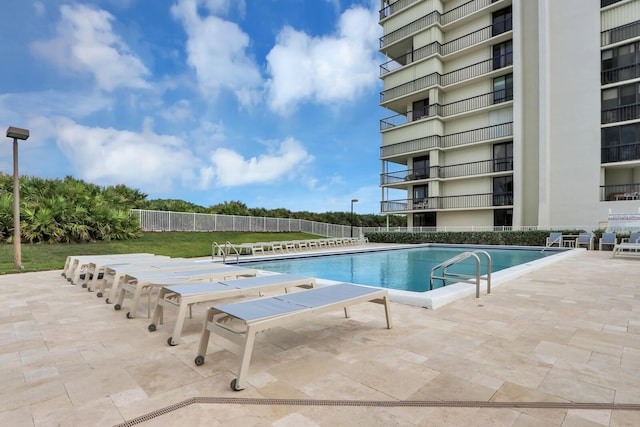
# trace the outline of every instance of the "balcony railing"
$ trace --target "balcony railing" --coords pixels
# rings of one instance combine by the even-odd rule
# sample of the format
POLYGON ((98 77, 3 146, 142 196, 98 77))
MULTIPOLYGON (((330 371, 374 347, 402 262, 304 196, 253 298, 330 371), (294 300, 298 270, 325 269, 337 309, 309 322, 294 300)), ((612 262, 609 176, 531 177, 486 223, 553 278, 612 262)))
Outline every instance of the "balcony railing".
POLYGON ((451 196, 443 196, 420 198, 407 199, 384 201, 381 202, 381 212, 388 213, 427 210, 454 210, 476 208, 488 208, 496 206, 509 206, 513 204, 513 192, 496 194, 490 193, 451 196))
POLYGON ((621 1, 623 0, 601 0, 601 8, 603 8, 621 1))
POLYGON ((601 123, 604 124, 619 122, 636 119, 640 118, 640 104, 623 106, 622 106, 611 109, 605 110, 601 112, 601 123))
POLYGON ((480 109, 493 105, 509 101, 513 99, 513 88, 508 88, 480 95, 451 103, 442 105, 440 104, 430 104, 429 106, 410 111, 404 114, 399 114, 380 120, 380 129, 381 131, 421 119, 435 116, 446 117, 480 109))
POLYGON ((513 157, 502 158, 473 162, 444 166, 432 166, 427 169, 416 170, 412 169, 381 174, 381 185, 387 185, 432 178, 442 178, 442 179, 504 172, 513 170, 513 157))
POLYGON ((610 185, 600 186, 600 201, 608 201, 631 200, 640 200, 640 183, 633 183, 635 184, 610 185))
POLYGON ((443 14, 437 11, 434 11, 402 27, 383 36, 379 39, 381 49, 389 45, 429 26, 438 23, 442 25, 446 25, 475 12, 492 4, 492 0, 472 0, 443 14))
POLYGON ((380 75, 382 76, 388 73, 411 63, 416 62, 434 54, 438 54, 444 56, 493 38, 493 26, 488 26, 481 29, 463 36, 459 38, 443 44, 436 41, 420 48, 416 49, 409 53, 400 57, 389 60, 380 66, 380 75))
POLYGON ((601 84, 605 85, 618 82, 632 79, 640 77, 640 64, 634 64, 630 65, 607 70, 601 72, 601 84))
POLYGON ((640 37, 640 21, 635 21, 635 22, 608 30, 601 32, 601 46, 603 46, 619 42, 625 40, 633 38, 640 37))
POLYGON ((401 97, 413 92, 424 90, 431 87, 440 86, 445 86, 453 84, 489 73, 492 71, 512 65, 513 56, 510 54, 498 55, 492 58, 448 73, 442 74, 435 72, 398 86, 385 90, 380 93, 380 103, 388 102, 393 99, 401 97))
POLYGON ((601 163, 607 163, 622 162, 627 161, 640 160, 640 142, 632 142, 634 143, 623 144, 601 148, 601 163))
POLYGON ((385 7, 379 11, 379 20, 381 21, 386 18, 392 15, 398 11, 408 6, 413 3, 419 0, 398 0, 393 2, 385 7))
POLYGON ((408 153, 424 151, 436 148, 449 148, 474 143, 509 137, 513 136, 513 122, 508 122, 500 124, 443 136, 437 135, 432 135, 412 140, 406 141, 381 147, 381 158, 385 158, 408 153))

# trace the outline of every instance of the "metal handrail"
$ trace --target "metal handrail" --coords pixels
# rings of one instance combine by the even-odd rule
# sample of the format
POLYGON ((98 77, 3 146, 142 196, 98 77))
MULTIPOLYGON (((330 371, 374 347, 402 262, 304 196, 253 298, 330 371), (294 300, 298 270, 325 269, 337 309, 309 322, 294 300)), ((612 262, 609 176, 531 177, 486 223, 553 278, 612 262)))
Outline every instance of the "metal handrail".
POLYGON ((433 290, 433 280, 438 279, 443 281, 443 286, 446 286, 446 281, 450 281, 466 283, 474 283, 470 280, 475 278, 476 290, 476 298, 480 298, 480 280, 484 279, 481 274, 480 269, 481 262, 478 253, 487 257, 487 273, 486 277, 487 285, 487 294, 490 294, 491 290, 491 257, 488 252, 481 250, 473 250, 475 251, 461 253, 437 265, 431 269, 430 276, 430 290, 433 290), (476 275, 471 275, 459 273, 448 273, 447 269, 453 265, 470 257, 474 258, 476 262, 476 275), (438 269, 442 269, 442 276, 435 276, 434 274, 438 269))
MULTIPOLYGON (((240 255, 237 249, 231 242, 227 241, 225 244, 225 249, 229 248, 235 252, 236 258, 236 264, 239 264, 239 257, 240 255)), ((228 254, 232 254, 231 253, 229 250, 228 252, 224 251, 228 254)), ((225 261, 226 257, 223 258, 223 264, 225 261)))
POLYGON ((223 258, 223 264, 226 257, 225 249, 221 246, 215 241, 212 244, 212 258, 213 260, 216 255, 221 255, 223 258))

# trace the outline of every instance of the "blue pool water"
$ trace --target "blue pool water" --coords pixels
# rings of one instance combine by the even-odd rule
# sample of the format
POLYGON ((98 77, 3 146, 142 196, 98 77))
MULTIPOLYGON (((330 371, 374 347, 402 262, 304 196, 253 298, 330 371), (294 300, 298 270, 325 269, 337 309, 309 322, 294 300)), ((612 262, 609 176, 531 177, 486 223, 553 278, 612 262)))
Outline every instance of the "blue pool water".
MULTIPOLYGON (((312 256, 301 258, 292 258, 280 260, 242 263, 244 265, 270 271, 303 275, 331 280, 418 292, 429 291, 429 275, 432 267, 460 253, 475 249, 467 247, 436 247, 402 249, 338 255, 312 256)), ((549 256, 557 253, 557 251, 534 249, 489 249, 481 248, 490 254, 492 262, 492 273, 501 270, 549 256)), ((469 258, 449 268, 449 272, 475 275, 476 263, 473 258, 469 258)), ((486 275, 486 258, 480 255, 482 268, 481 273, 486 275)), ((434 288, 442 286, 441 280, 436 282, 434 288)))

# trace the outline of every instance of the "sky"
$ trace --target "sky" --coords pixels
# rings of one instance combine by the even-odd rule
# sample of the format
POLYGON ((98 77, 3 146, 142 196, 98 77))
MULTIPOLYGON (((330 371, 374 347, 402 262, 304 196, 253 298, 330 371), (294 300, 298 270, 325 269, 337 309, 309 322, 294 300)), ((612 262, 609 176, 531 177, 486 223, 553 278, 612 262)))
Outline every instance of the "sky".
MULTIPOLYGON (((147 194, 149 199, 180 199, 206 207, 227 201, 240 201, 249 207, 313 212, 348 211, 354 198, 354 213, 379 213, 380 192, 379 122, 385 112, 378 106, 381 87, 378 69, 384 60, 377 50, 382 31, 378 23, 379 0, 2 0, 0 35, 0 127, 4 134, 10 125, 30 129, 30 139, 19 143, 19 174, 55 179, 69 176, 103 186, 123 184, 147 194)), ((13 174, 12 139, 0 145, 0 172, 13 174)))

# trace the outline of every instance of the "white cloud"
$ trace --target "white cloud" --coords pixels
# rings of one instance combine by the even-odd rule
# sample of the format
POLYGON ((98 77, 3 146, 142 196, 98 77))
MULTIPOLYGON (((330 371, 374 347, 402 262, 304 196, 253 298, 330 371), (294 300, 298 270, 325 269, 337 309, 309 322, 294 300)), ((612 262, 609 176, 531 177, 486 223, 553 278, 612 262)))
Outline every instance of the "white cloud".
POLYGON ((227 148, 219 148, 214 151, 211 156, 212 167, 209 171, 210 176, 220 185, 230 187, 251 184, 261 184, 276 180, 286 175, 295 176, 303 170, 305 165, 314 159, 297 140, 289 138, 280 143, 278 147, 270 153, 246 159, 240 154, 227 148))
POLYGON ((64 5, 60 7, 61 19, 57 24, 56 35, 53 39, 45 41, 39 41, 32 44, 32 48, 36 53, 50 61, 63 70, 84 74, 89 74, 94 77, 99 88, 108 91, 112 91, 118 87, 145 88, 149 86, 144 78, 150 73, 139 58, 130 52, 129 48, 113 30, 111 24, 114 18, 110 13, 83 5, 64 5))
POLYGON ((354 7, 344 12, 340 18, 336 35, 328 37, 313 37, 289 27, 285 27, 278 36, 277 43, 267 55, 268 67, 271 77, 268 83, 269 107, 280 114, 288 114, 297 108, 298 104, 305 101, 330 104, 345 100, 353 100, 360 94, 374 86, 378 82, 376 51, 376 41, 379 34, 376 12, 359 7, 354 7))
POLYGON ((151 128, 152 122, 145 119, 143 132, 136 132, 98 127, 89 127, 78 124, 67 118, 58 118, 48 124, 59 148, 70 161, 81 178, 102 185, 123 183, 144 190, 169 191, 176 179, 184 183, 194 179, 194 171, 199 165, 198 160, 194 157, 181 139, 173 136, 155 134, 151 128))
MULTIPOLYGON (((187 47, 188 63, 196 72, 201 91, 208 96, 217 97, 220 91, 224 89, 233 92, 243 106, 248 107, 256 103, 259 98, 259 89, 262 83, 262 78, 258 67, 253 59, 246 52, 250 45, 250 37, 236 24, 213 15, 202 18, 198 12, 198 0, 181 0, 171 8, 174 16, 181 21, 188 36, 187 47)), ((213 1, 209 0, 206 5, 216 11, 226 6, 227 1, 213 1)))

